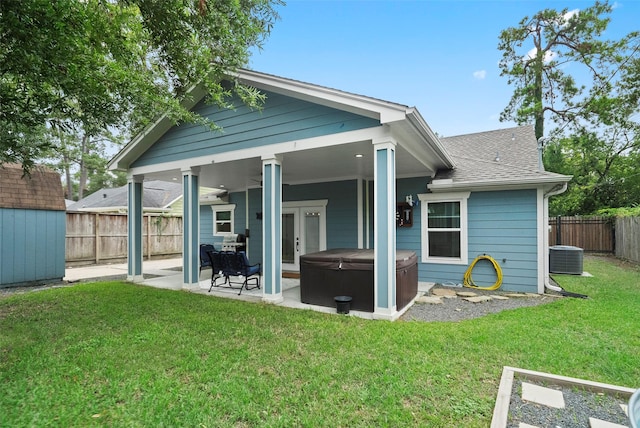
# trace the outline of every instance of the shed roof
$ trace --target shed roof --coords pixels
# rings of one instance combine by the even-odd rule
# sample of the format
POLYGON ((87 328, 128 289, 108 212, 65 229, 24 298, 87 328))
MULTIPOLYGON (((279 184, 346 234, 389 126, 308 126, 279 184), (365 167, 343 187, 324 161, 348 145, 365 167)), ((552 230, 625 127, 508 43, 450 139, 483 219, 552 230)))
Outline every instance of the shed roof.
POLYGON ((65 201, 60 176, 59 174, 43 166, 35 166, 29 175, 24 175, 22 166, 18 164, 4 164, 0 166, 0 208, 46 210, 65 211, 65 201))

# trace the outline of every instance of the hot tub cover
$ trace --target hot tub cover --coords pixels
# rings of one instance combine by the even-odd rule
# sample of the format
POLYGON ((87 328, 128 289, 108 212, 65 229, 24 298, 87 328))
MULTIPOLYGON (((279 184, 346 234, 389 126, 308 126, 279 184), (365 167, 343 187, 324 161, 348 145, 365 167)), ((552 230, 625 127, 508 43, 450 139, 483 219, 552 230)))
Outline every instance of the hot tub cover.
MULTIPOLYGON (((370 249, 351 249, 339 248, 304 255, 300 257, 301 269, 301 301, 305 303, 331 307, 335 305, 334 297, 338 295, 353 296, 352 309, 373 312, 374 300, 373 280, 374 250, 370 249)), ((400 309, 407 305, 417 294, 417 257, 415 252, 407 250, 396 250, 396 308, 400 309)))

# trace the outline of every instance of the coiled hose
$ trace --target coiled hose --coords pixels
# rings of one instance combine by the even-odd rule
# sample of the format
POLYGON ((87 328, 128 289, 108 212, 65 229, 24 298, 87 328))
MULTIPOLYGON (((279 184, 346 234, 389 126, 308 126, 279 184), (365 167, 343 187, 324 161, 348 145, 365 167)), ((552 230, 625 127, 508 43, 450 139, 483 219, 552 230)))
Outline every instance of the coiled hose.
POLYGON ((484 290, 496 290, 500 287, 502 283, 503 277, 502 271, 497 261, 490 256, 485 254, 484 254, 477 257, 469 266, 464 275, 463 280, 463 285, 466 287, 479 289, 484 290), (487 260, 491 262, 496 272, 497 278, 496 282, 492 286, 486 287, 480 287, 475 284, 472 278, 472 271, 477 262, 481 260, 487 260))

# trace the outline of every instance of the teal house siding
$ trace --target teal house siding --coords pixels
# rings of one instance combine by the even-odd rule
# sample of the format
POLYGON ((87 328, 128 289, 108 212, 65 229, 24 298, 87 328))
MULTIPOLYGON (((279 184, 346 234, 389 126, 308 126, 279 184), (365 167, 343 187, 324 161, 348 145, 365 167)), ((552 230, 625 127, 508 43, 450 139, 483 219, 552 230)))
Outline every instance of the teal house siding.
POLYGON ((0 208, 0 266, 0 286, 8 286, 37 283, 48 281, 61 281, 65 274, 65 247, 66 215, 65 211, 59 211, 0 208))
MULTIPOLYGON (((411 227, 398 227, 396 230, 396 247, 400 250, 410 250, 416 252, 420 261, 421 249, 421 229, 420 206, 414 204, 413 211, 413 223, 411 227)), ((397 202, 405 202, 406 196, 411 195, 414 201, 418 201, 417 195, 426 191, 426 185, 430 182, 430 178, 415 178, 401 179, 397 180, 397 202)), ((419 264, 419 270, 425 267, 419 264)))
POLYGON ((269 92, 265 92, 267 98, 262 110, 252 110, 239 100, 234 100, 233 109, 223 109, 201 102, 196 105, 193 110, 200 115, 209 119, 223 129, 215 131, 201 125, 183 124, 171 128, 160 139, 132 164, 132 167, 146 166, 166 162, 188 159, 194 157, 217 154, 231 151, 308 138, 379 126, 379 121, 355 114, 335 109, 269 92))
POLYGON ((283 201, 287 202, 328 199, 326 210, 327 248, 358 248, 358 229, 357 180, 340 181, 284 187, 283 201))
MULTIPOLYGON (((498 261, 503 272, 503 290, 537 293, 537 230, 536 226, 537 200, 537 190, 519 190, 517 191, 473 192, 468 199, 468 256, 470 264, 478 255, 488 254, 498 261)), ((326 211, 327 231, 327 248, 357 248, 357 179, 333 182, 284 186, 283 202, 324 199, 328 200, 326 211)), ((248 206, 245 192, 230 193, 229 202, 236 204, 235 219, 235 233, 244 233, 248 215, 248 226, 250 233, 248 255, 252 263, 262 261, 262 250, 261 189, 248 189, 248 206)), ((461 284, 468 265, 439 264, 418 262, 419 281, 455 284, 461 284)), ((413 226, 396 229, 397 249, 414 251, 421 260, 422 224, 420 205, 416 204, 413 210, 413 226)), ((417 194, 425 192, 430 177, 397 179, 397 202, 404 202, 407 195, 411 195, 414 201, 418 201, 417 194)), ((207 206, 201 208, 201 241, 219 246, 223 239, 213 236, 211 208, 207 206)), ((480 286, 490 286, 496 281, 496 274, 489 262, 481 261, 473 269, 473 280, 480 286)), ((370 181, 369 190, 374 186, 370 181)))
MULTIPOLYGON (((220 250, 223 239, 221 236, 214 236, 213 217, 213 209, 217 205, 200 205, 200 244, 213 244, 217 250, 220 250)), ((229 195, 229 204, 235 205, 234 218, 234 228, 233 233, 240 234, 245 234, 246 214, 246 205, 245 192, 234 192, 229 195)))
MULTIPOLYGON (((351 180, 312 184, 284 186, 283 202, 292 202, 325 199, 329 200, 326 209, 327 241, 327 248, 354 248, 358 247, 357 190, 357 180, 351 180)), ((262 260, 262 233, 263 223, 261 218, 262 210, 262 196, 261 189, 248 189, 248 208, 247 205, 245 192, 239 192, 231 193, 229 202, 236 204, 235 219, 235 233, 245 233, 245 225, 251 231, 248 240, 248 256, 251 262, 262 260), (248 225, 247 222, 247 210, 248 209, 248 225)), ((212 222, 211 208, 207 206, 201 208, 201 243, 213 243, 218 249, 222 238, 212 236, 214 230, 206 224, 212 222)))
POLYGON ((213 213, 211 205, 200 205, 200 244, 211 244, 215 245, 218 250, 220 249, 219 242, 221 240, 213 236, 213 213))
MULTIPOLYGON (((469 264, 479 255, 487 254, 494 258, 499 264, 503 272, 502 290, 537 293, 537 226, 536 222, 537 204, 537 190, 521 190, 519 191, 473 192, 468 199, 468 250, 469 264)), ((430 263, 419 265, 419 281, 461 284, 468 266, 430 263)), ((496 275, 493 266, 486 261, 477 263, 472 273, 474 282, 480 286, 490 286, 496 281, 496 275)), ((419 210, 414 210, 414 225, 419 215, 419 210)))

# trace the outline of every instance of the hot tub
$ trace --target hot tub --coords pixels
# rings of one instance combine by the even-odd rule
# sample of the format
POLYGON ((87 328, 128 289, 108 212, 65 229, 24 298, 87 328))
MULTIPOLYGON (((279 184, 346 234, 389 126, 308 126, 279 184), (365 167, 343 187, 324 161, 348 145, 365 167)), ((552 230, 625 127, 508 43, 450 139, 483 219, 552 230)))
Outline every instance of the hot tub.
MULTIPOLYGON (((330 307, 335 307, 334 296, 352 296, 351 309, 361 311, 374 312, 374 251, 362 249, 334 249, 300 256, 300 279, 301 301, 308 304, 330 307)), ((417 257, 414 251, 396 250, 396 306, 397 310, 404 308, 417 294, 417 257)))

